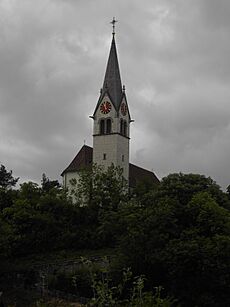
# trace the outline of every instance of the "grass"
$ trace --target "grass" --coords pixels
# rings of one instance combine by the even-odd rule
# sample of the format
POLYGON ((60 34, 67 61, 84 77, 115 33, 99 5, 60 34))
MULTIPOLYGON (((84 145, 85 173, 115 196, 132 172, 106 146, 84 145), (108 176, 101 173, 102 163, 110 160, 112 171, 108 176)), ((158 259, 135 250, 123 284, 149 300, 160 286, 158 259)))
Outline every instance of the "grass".
POLYGON ((36 267, 38 268, 43 266, 60 264, 60 265, 66 262, 71 262, 80 261, 81 257, 90 258, 98 258, 106 256, 111 257, 116 257, 116 249, 111 249, 89 250, 82 250, 78 251, 68 250, 61 250, 53 252, 47 253, 37 254, 33 254, 23 257, 5 260, 0 263, 0 272, 4 273, 5 272, 10 272, 23 270, 24 271, 32 269, 36 267))

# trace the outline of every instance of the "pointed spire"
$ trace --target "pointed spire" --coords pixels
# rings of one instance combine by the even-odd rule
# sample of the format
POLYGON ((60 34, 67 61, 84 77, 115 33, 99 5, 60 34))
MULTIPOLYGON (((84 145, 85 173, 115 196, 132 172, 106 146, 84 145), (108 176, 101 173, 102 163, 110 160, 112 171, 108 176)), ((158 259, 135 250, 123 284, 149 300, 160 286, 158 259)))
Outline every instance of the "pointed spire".
POLYGON ((113 34, 110 52, 108 60, 107 65, 104 81, 102 91, 102 93, 108 92, 116 108, 118 109, 121 101, 122 91, 122 86, 119 68, 118 60, 115 41, 114 34, 114 27, 113 30, 113 34))

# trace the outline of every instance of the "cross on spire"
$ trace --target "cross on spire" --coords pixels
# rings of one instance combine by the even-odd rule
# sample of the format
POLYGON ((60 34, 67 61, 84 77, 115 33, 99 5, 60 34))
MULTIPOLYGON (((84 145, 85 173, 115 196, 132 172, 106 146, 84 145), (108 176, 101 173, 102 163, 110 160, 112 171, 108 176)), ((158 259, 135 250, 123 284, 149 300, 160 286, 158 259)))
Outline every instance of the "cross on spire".
POLYGON ((114 37, 115 34, 115 23, 118 21, 114 19, 116 18, 114 16, 113 19, 110 23, 111 23, 113 28, 113 32, 112 33, 114 37))

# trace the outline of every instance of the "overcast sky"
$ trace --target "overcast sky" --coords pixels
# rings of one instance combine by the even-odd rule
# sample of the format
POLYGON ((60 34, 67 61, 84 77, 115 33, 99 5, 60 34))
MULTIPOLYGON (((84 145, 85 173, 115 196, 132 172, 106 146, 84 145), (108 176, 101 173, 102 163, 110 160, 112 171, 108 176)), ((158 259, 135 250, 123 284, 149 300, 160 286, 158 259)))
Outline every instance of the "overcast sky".
POLYGON ((93 112, 98 99, 103 80, 110 47, 112 27, 109 23, 114 15, 119 21, 116 25, 116 38, 122 82, 125 86, 131 115, 135 121, 131 126, 130 162, 154 171, 159 178, 174 172, 190 172, 204 174, 211 177, 224 188, 230 184, 230 51, 230 0, 224 0, 96 0, 0 0, 0 164, 4 164, 15 176, 19 176, 21 183, 29 180, 40 182, 42 173, 46 173, 49 178, 61 180, 60 174, 68 165, 84 143, 92 145, 92 121, 89 117, 93 112))

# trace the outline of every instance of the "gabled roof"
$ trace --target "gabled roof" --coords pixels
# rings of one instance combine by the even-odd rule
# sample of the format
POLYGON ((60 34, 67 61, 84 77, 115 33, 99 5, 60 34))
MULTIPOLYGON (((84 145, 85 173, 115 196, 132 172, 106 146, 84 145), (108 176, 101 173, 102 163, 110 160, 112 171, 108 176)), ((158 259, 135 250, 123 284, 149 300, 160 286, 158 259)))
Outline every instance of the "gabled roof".
POLYGON ((73 172, 88 168, 91 168, 92 164, 93 152, 93 148, 86 145, 84 145, 80 150, 72 161, 66 169, 62 172, 61 176, 68 172, 73 172))
MULTIPOLYGON (((93 154, 93 148, 89 146, 85 145, 80 149, 80 150, 68 167, 62 172, 61 176, 63 176, 65 173, 77 171, 93 167, 92 166, 93 154)), ((131 187, 135 187, 137 183, 142 181, 146 181, 157 184, 159 183, 159 180, 155 174, 151 171, 145 169, 133 164, 129 163, 129 186, 131 187)))
POLYGON ((129 163, 129 185, 130 187, 134 187, 136 186, 138 182, 146 182, 157 184, 160 182, 156 175, 151 171, 145 169, 133 164, 129 163))

